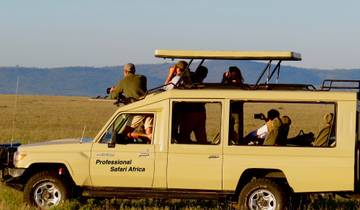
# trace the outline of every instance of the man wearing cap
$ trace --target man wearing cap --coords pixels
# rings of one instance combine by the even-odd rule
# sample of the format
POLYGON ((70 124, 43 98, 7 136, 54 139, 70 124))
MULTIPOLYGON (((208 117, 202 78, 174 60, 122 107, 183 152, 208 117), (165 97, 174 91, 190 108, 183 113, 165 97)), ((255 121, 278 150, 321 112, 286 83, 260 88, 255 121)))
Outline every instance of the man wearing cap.
POLYGON ((147 80, 145 76, 141 75, 137 75, 135 74, 136 68, 135 70, 135 65, 131 63, 127 63, 129 64, 124 65, 123 71, 124 77, 123 79, 119 81, 117 85, 110 90, 111 98, 113 99, 117 99, 119 98, 121 94, 125 96, 125 98, 132 102, 137 100, 143 96, 144 96, 147 90, 147 80))

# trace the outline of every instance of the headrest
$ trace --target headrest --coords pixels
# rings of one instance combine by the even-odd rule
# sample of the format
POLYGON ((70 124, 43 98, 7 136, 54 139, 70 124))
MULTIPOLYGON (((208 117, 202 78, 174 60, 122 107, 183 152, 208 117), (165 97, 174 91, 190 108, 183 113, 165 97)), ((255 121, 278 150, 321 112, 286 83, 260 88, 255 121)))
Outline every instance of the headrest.
POLYGON ((334 116, 333 113, 328 113, 324 115, 324 120, 327 124, 331 124, 332 121, 334 116))
POLYGON ((291 119, 287 116, 281 116, 281 118, 280 118, 283 124, 286 125, 291 125, 291 119))

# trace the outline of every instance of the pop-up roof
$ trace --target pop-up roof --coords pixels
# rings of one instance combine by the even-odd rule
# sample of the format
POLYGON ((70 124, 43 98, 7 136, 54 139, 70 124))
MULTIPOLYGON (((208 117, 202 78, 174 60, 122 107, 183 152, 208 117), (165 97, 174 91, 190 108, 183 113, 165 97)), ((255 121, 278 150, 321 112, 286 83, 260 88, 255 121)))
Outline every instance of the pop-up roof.
POLYGON ((222 60, 278 60, 297 61, 301 61, 301 54, 296 52, 288 51, 215 51, 181 50, 163 50, 157 49, 159 50, 155 50, 155 57, 163 58, 178 59, 199 59, 222 60))

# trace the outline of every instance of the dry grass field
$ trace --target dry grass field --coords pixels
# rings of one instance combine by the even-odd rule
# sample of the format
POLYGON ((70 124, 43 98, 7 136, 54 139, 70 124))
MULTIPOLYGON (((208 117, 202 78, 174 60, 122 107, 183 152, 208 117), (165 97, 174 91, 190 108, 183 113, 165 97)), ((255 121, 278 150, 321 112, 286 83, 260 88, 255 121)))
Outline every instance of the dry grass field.
POLYGON ((15 95, 0 95, 0 143, 8 143, 11 139, 24 143, 73 137, 81 137, 85 128, 84 137, 94 137, 99 130, 114 112, 117 108, 110 102, 89 101, 87 97, 40 96, 24 96, 20 95, 16 97, 15 95))
MULTIPOLYGON (((93 137, 105 123, 117 108, 110 102, 91 101, 84 97, 44 96, 0 95, 0 143, 8 143, 12 140, 25 143, 73 137, 81 137, 85 128, 85 137, 93 137)), ((230 205, 225 207, 217 201, 193 200, 153 200, 149 199, 135 200, 124 200, 114 199, 108 200, 88 199, 86 200, 75 200, 67 202, 62 206, 54 209, 171 209, 218 209, 220 208, 231 209, 230 205)), ((290 116, 293 121, 290 133, 290 136, 296 135, 299 130, 312 131, 316 132, 321 121, 323 114, 331 111, 332 107, 327 106, 323 107, 308 107, 307 110, 295 104, 290 105, 286 104, 268 105, 252 105, 244 106, 246 114, 245 119, 253 119, 253 114, 260 112, 266 113, 270 108, 275 108, 279 110, 281 114, 290 116), (314 119, 307 119, 310 115, 314 119), (293 111, 298 109, 298 113, 293 111)), ((321 196, 308 198, 301 209, 360 209, 360 203, 356 200, 345 200, 335 197, 325 197, 321 196)), ((22 203, 22 194, 17 191, 0 184, 0 209, 34 209, 22 203)), ((213 109, 218 110, 213 114, 208 114, 209 126, 220 127, 220 121, 216 120, 220 117, 221 109, 212 106, 213 109)), ((245 132, 252 130, 261 124, 261 121, 252 120, 252 122, 245 125, 245 132)), ((211 129, 207 128, 210 134, 211 129)), ((213 132, 212 136, 217 132, 213 132)))

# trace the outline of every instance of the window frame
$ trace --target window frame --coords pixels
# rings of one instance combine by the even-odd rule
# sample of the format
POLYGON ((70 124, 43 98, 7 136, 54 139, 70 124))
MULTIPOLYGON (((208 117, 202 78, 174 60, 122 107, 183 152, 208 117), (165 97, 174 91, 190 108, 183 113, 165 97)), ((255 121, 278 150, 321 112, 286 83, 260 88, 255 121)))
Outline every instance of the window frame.
MULTIPOLYGON (((300 101, 278 100, 257 100, 235 99, 229 99, 228 108, 228 113, 226 113, 227 117, 228 129, 226 132, 227 140, 227 146, 241 146, 264 147, 277 147, 304 148, 336 148, 337 146, 337 138, 338 140, 337 124, 338 118, 337 120, 338 105, 336 101, 300 101), (335 138, 334 144, 332 147, 331 145, 327 146, 304 146, 298 145, 294 146, 288 145, 283 146, 277 145, 253 145, 231 144, 230 131, 231 109, 232 111, 231 106, 232 102, 241 102, 242 104, 242 111, 241 109, 242 114, 241 119, 243 120, 242 123, 243 125, 245 124, 244 117, 245 113, 244 108, 244 104, 247 103, 256 103, 275 104, 279 103, 283 104, 287 103, 290 104, 324 104, 333 105, 333 110, 334 118, 332 123, 330 132, 329 139, 334 136, 335 138)), ((241 138, 244 138, 246 136, 245 133, 243 133, 241 138)), ((241 129, 244 131, 245 126, 241 129)), ((316 138, 316 134, 315 132, 314 138, 316 138)))
MULTIPOLYGON (((114 126, 114 124, 118 118, 122 115, 127 114, 139 115, 146 114, 152 114, 153 116, 153 128, 152 132, 153 138, 150 145, 152 145, 154 144, 154 140, 156 124, 156 112, 141 111, 139 112, 121 112, 115 115, 117 116, 113 117, 111 121, 107 126, 105 130, 101 136, 100 137, 98 142, 96 143, 101 144, 107 144, 111 142, 102 142, 103 139, 109 129, 114 126)), ((122 144, 114 143, 117 145, 128 145, 126 144, 122 144)), ((113 136, 113 133, 112 134, 113 136)))
POLYGON ((222 146, 224 141, 224 125, 223 120, 225 116, 225 108, 226 104, 224 99, 210 98, 212 99, 191 98, 178 98, 174 99, 170 99, 169 104, 169 114, 168 129, 169 127, 168 134, 168 144, 171 145, 182 145, 201 146, 222 146), (173 115, 174 103, 177 103, 175 102, 179 102, 200 103, 219 103, 221 112, 219 121, 220 123, 219 132, 219 143, 215 144, 201 144, 193 143, 195 144, 178 143, 174 143, 172 140, 173 126, 173 115))

